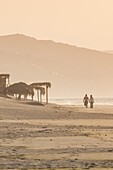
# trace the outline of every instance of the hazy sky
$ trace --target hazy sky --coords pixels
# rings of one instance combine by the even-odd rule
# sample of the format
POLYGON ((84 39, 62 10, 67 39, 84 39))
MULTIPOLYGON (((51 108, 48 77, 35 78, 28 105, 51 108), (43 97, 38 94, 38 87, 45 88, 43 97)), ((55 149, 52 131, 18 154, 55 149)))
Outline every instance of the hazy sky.
POLYGON ((17 33, 22 33, 27 35, 32 36, 38 39, 49 39, 53 40, 57 42, 62 42, 75 45, 94 49, 105 50, 113 50, 113 0, 0 0, 0 35, 12 34, 17 33))

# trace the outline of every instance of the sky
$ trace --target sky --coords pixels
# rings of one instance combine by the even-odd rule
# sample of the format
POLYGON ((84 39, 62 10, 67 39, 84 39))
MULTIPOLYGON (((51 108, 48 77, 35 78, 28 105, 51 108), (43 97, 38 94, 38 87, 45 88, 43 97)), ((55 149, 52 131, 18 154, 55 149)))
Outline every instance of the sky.
POLYGON ((0 0, 0 36, 5 35, 18 33, 27 35, 35 38, 41 40, 52 40, 56 42, 60 42, 74 45, 87 48, 99 50, 113 50, 113 0, 0 0))

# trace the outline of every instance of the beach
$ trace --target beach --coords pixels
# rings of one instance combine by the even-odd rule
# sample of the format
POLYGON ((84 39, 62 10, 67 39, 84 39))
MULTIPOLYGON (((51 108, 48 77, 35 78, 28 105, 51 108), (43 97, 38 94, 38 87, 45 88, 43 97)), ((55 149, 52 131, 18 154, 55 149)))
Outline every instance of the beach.
POLYGON ((113 106, 96 106, 95 104, 93 109, 82 106, 64 106, 55 104, 41 105, 34 105, 19 101, 4 98, 0 98, 0 169, 38 169, 53 169, 51 170, 76 169, 80 170, 83 169, 99 170, 106 169, 113 169, 113 106))

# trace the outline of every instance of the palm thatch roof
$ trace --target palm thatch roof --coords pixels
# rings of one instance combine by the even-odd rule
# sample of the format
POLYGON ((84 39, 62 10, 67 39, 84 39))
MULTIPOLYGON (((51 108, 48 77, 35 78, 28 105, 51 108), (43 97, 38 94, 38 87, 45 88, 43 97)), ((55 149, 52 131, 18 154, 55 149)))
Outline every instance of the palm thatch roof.
POLYGON ((30 89, 32 94, 32 88, 31 90, 28 84, 27 86, 27 84, 23 82, 18 82, 20 83, 15 83, 11 85, 8 87, 7 88, 7 93, 10 94, 19 94, 24 95, 22 94, 30 93, 30 89))
POLYGON ((42 86, 45 86, 51 88, 51 83, 49 82, 41 82, 37 83, 33 83, 28 86, 35 88, 42 86))

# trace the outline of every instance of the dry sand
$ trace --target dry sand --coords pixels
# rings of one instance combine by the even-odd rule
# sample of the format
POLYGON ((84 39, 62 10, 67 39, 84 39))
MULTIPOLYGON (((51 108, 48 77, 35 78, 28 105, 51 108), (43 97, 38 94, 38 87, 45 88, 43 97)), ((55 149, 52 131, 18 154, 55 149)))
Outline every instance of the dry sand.
POLYGON ((61 106, 53 104, 49 104, 44 106, 30 105, 12 100, 8 99, 0 98, 0 169, 25 169, 23 170, 31 169, 52 169, 59 170, 68 169, 72 170, 76 169, 80 170, 83 169, 98 170, 113 169, 113 106, 96 106, 92 109, 89 108, 87 109, 82 106, 76 107, 71 107, 61 106))

